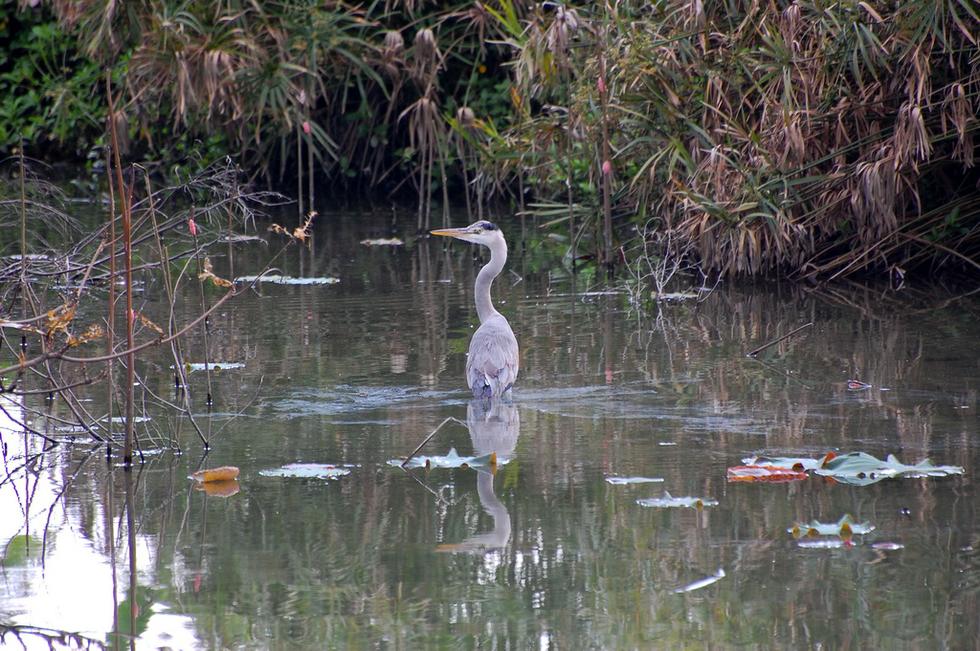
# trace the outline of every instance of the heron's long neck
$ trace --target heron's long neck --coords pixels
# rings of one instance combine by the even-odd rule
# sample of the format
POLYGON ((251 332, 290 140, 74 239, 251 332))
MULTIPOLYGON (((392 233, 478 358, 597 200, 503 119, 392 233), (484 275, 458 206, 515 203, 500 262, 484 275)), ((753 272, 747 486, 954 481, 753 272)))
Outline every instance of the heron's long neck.
POLYGON ((481 324, 497 312, 491 301, 491 286, 494 279, 501 273, 507 258, 507 244, 502 238, 493 242, 489 247, 491 251, 491 259, 479 272, 475 282, 475 301, 479 319, 481 324))

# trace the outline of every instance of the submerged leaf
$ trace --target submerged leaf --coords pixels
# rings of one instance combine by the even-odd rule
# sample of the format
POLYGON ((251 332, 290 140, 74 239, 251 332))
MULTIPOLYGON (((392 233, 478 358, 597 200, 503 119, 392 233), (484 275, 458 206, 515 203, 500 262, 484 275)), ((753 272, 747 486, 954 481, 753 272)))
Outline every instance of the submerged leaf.
POLYGON ((666 490, 663 496, 658 498, 648 498, 636 500, 637 504, 648 507, 673 508, 692 508, 701 509, 708 506, 718 506, 718 501, 710 498, 690 497, 673 497, 666 490))

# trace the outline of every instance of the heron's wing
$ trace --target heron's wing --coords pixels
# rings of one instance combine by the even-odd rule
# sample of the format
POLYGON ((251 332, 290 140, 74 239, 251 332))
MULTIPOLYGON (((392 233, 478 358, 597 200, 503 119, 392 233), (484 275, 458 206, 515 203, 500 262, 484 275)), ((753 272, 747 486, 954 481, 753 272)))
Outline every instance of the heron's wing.
POLYGON ((474 392, 482 391, 484 387, 489 386, 492 396, 496 397, 512 386, 517 377, 519 366, 519 351, 516 339, 506 319, 501 315, 495 315, 480 326, 471 339, 466 367, 467 383, 474 392))

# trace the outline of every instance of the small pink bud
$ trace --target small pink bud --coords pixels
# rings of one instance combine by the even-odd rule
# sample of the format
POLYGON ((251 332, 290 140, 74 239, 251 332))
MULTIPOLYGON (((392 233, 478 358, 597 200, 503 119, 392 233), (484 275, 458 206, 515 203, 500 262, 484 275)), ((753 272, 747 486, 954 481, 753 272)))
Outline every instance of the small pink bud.
POLYGON ((311 126, 309 122, 305 120, 302 124, 302 128, 305 134, 309 135, 311 132, 311 126))
POLYGON ((601 76, 597 78, 597 89, 600 94, 606 94, 606 85, 604 80, 601 76))
POLYGON ((613 170, 611 162, 612 161, 606 160, 602 164, 602 172, 604 176, 611 176, 613 170))
POLYGON ((188 225, 189 231, 192 236, 197 236, 197 229, 196 224, 193 218, 188 219, 188 225))

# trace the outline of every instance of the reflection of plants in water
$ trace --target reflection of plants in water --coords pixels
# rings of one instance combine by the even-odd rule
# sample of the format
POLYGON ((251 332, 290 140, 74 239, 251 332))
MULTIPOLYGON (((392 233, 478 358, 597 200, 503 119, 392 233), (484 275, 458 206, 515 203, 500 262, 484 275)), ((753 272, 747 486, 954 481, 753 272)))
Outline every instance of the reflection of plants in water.
MULTIPOLYGON (((45 432, 22 421, 20 427, 54 446, 64 439, 54 429, 70 427, 105 445, 108 453, 121 444, 126 465, 132 462, 136 401, 134 385, 140 379, 143 422, 150 422, 145 410, 147 402, 170 407, 186 417, 207 446, 208 440, 193 418, 181 339, 197 327, 203 326, 206 351, 211 314, 238 292, 232 283, 217 276, 206 253, 223 237, 234 237, 233 228, 254 225, 255 212, 280 200, 276 195, 249 191, 241 182, 236 167, 216 165, 175 185, 155 190, 142 167, 132 167, 124 174, 117 153, 109 167, 110 218, 101 224, 83 226, 62 194, 47 191, 48 184, 27 179, 27 161, 18 159, 19 193, 18 208, 19 256, 0 270, 5 300, 19 306, 20 319, 7 318, 0 326, 9 355, 0 373, 12 375, 4 389, 11 396, 48 396, 48 409, 42 411, 23 403, 49 430, 45 432), (136 367, 137 352, 157 346, 169 346, 173 354, 175 397, 168 401, 136 367), (107 379, 109 414, 92 413, 80 398, 79 390, 107 379), (193 274, 201 287, 201 314, 182 319, 179 296, 193 274), (169 312, 160 326, 147 315, 148 288, 157 282, 164 287, 169 312), (127 434, 121 443, 114 436, 114 407, 120 406, 127 434), (63 401, 70 413, 60 418, 51 410, 63 401), (217 287, 224 293, 212 302, 205 296, 217 287), (44 232, 49 222, 58 225, 55 233, 44 232), (104 310, 104 323, 97 315, 104 310)), ((303 241, 307 224, 287 233, 287 242, 303 241)), ((154 443, 180 447, 176 435, 169 433, 154 443)), ((148 440, 155 440, 148 425, 143 432, 148 440)), ((109 129, 116 143, 116 129, 109 129)))

